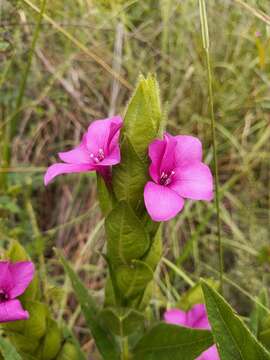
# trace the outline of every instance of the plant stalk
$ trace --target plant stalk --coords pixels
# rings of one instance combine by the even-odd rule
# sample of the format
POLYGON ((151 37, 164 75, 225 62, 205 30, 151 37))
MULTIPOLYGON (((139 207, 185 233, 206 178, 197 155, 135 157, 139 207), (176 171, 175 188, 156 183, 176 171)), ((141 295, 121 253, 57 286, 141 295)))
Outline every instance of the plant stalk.
POLYGON ((210 57, 209 48, 209 34, 208 29, 207 14, 206 9, 205 0, 199 0, 199 4, 201 25, 202 37, 203 45, 207 66, 208 93, 209 95, 209 103, 211 119, 211 133, 213 150, 213 154, 215 185, 215 200, 216 214, 217 232, 219 251, 219 264, 220 286, 220 290, 223 294, 223 278, 224 266, 223 249, 221 237, 221 229, 220 206, 219 176, 218 166, 217 149, 216 130, 216 126, 214 110, 213 90, 212 85, 212 73, 210 57))
POLYGON ((128 360, 130 359, 129 352, 128 337, 123 337, 121 341, 122 343, 122 347, 121 360, 128 360))

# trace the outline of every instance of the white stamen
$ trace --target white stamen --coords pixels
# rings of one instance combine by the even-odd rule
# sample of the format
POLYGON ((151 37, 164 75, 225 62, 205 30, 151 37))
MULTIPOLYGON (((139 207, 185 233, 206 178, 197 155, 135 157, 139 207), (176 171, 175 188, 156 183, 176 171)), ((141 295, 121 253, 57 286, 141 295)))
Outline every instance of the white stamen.
POLYGON ((160 179, 160 184, 165 186, 169 185, 172 181, 172 177, 175 175, 175 171, 172 171, 167 173, 163 171, 161 174, 160 179))
POLYGON ((90 154, 90 158, 93 159, 94 162, 97 163, 102 162, 100 161, 104 160, 105 157, 103 149, 99 148, 99 149, 97 153, 97 154, 92 153, 90 154))

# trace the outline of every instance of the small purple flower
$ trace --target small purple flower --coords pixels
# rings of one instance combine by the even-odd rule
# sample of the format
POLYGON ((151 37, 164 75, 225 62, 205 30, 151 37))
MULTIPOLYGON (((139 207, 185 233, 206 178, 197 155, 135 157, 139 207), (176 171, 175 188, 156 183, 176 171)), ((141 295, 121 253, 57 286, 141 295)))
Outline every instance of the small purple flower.
POLYGON ((175 136, 165 133, 163 140, 156 140, 151 143, 149 147, 149 156, 151 160, 149 171, 152 181, 147 182, 144 191, 144 199, 147 211, 154 221, 166 221, 177 215, 182 209, 184 205, 184 198, 210 201, 213 197, 213 179, 209 167, 202 162, 202 146, 200 141, 195 137, 183 135, 175 136))
MULTIPOLYGON (((177 309, 172 309, 165 312, 164 317, 165 322, 172 324, 181 325, 181 326, 196 329, 206 329, 210 330, 211 328, 208 319, 206 309, 204 304, 196 304, 192 309, 187 312, 177 309)), ((213 345, 207 350, 203 352, 200 356, 195 359, 197 360, 220 360, 219 354, 215 345, 213 345)))
POLYGON ((110 166, 118 164, 120 161, 120 153, 119 140, 120 132, 123 122, 121 116, 114 116, 114 117, 106 119, 94 121, 88 128, 87 132, 83 136, 81 144, 68 152, 61 152, 57 155, 65 163, 59 163, 49 166, 44 177, 44 181, 45 185, 52 181, 55 177, 61 174, 86 172, 91 171, 99 171, 106 179, 108 176, 108 170, 110 166))
POLYGON ((8 261, 0 261, 0 323, 21 320, 25 320, 29 318, 28 312, 23 309, 20 301, 16 299, 18 296, 22 295, 32 280, 34 275, 34 267, 33 263, 28 261, 24 262, 20 262, 12 263, 8 261))

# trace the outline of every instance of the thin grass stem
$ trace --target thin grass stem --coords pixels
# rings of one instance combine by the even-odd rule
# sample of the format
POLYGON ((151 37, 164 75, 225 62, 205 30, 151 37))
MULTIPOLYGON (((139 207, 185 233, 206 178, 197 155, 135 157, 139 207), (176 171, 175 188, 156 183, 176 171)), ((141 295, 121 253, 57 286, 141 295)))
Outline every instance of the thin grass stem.
POLYGON ((13 135, 14 130, 16 127, 17 120, 19 115, 20 111, 19 111, 22 104, 24 95, 25 93, 27 80, 29 75, 33 57, 37 42, 41 28, 42 18, 43 20, 43 15, 45 11, 46 5, 47 0, 42 0, 41 6, 41 10, 37 20, 37 22, 32 41, 29 52, 28 60, 26 64, 25 71, 24 69, 22 80, 19 89, 18 97, 17 97, 15 109, 16 114, 12 120, 11 121, 11 135, 13 135))
POLYGON ((206 7, 205 0, 199 0, 200 17, 201 23, 201 28, 203 45, 207 66, 207 74, 208 86, 209 102, 211 121, 211 132, 213 151, 214 168, 215 182, 215 199, 216 213, 217 229, 217 233, 219 248, 219 262, 220 282, 220 286, 221 294, 223 291, 223 276, 224 268, 223 249, 221 237, 221 228, 220 205, 219 182, 218 160, 217 157, 217 148, 216 129, 214 109, 213 91, 212 84, 212 73, 210 57, 209 48, 210 47, 207 17, 206 7))
MULTIPOLYGON (((57 23, 47 15, 45 13, 41 15, 44 19, 44 20, 51 24, 53 27, 68 39, 79 49, 88 56, 96 62, 104 69, 114 77, 125 87, 129 90, 133 89, 132 85, 124 78, 119 74, 114 71, 105 61, 93 52, 88 49, 87 47, 74 37, 74 36, 64 29, 57 23)), ((33 9, 35 11, 40 14, 41 14, 41 9, 40 9, 29 0, 23 0, 23 2, 33 9)))
POLYGON ((164 256, 162 259, 162 263, 163 262, 169 267, 177 274, 188 284, 189 284, 192 288, 195 284, 191 278, 179 267, 178 267, 171 262, 167 259, 164 256))
POLYGON ((42 0, 40 13, 38 17, 37 22, 32 41, 29 52, 29 54, 24 71, 23 72, 22 79, 19 88, 18 94, 15 105, 15 110, 12 116, 6 125, 5 138, 3 149, 3 161, 4 167, 8 167, 10 163, 11 155, 11 147, 12 139, 16 130, 18 121, 25 92, 26 88, 27 80, 29 75, 33 57, 40 31, 44 12, 45 12, 46 2, 48 0, 42 0))

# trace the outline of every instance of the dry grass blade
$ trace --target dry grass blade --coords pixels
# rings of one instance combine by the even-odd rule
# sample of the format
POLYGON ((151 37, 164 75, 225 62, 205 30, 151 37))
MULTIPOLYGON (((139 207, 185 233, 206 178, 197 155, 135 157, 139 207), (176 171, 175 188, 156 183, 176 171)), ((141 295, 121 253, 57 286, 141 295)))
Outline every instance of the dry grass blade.
MULTIPOLYGON (((106 62, 94 53, 87 48, 87 47, 74 37, 67 31, 64 29, 46 14, 44 14, 43 17, 46 21, 50 23, 53 27, 61 33, 75 45, 83 52, 96 62, 102 67, 110 74, 114 77, 119 80, 119 82, 129 90, 132 90, 133 88, 130 83, 126 80, 119 74, 114 71, 106 62)), ((38 13, 40 13, 40 9, 34 4, 31 1, 27 0, 23 0, 24 4, 25 3, 38 13)))
POLYGON ((264 22, 268 25, 270 25, 270 16, 267 15, 267 14, 260 10, 248 4, 242 0, 234 0, 234 1, 242 6, 246 9, 252 14, 264 22))

